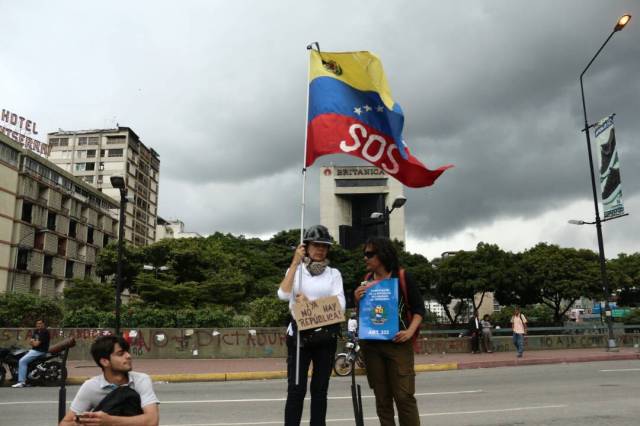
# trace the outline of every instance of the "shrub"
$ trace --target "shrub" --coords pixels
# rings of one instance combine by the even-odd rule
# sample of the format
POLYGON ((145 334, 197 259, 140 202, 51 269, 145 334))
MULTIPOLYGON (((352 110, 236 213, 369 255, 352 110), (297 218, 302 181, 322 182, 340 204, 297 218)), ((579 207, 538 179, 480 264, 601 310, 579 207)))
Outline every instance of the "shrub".
POLYGON ((275 327, 284 326, 286 323, 289 311, 287 303, 279 300, 272 296, 268 296, 256 299, 249 304, 249 314, 251 321, 251 326, 264 327, 275 327))
POLYGON ((42 318, 48 326, 57 326, 60 322, 63 316, 63 311, 59 300, 43 297, 28 293, 8 293, 0 295, 0 327, 33 327, 37 319, 42 318))

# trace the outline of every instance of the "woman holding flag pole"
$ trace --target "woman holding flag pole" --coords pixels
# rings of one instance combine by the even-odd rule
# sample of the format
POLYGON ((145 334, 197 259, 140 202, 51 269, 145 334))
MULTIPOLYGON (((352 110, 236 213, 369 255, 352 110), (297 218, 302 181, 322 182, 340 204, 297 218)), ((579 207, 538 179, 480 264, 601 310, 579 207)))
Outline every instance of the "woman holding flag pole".
MULTIPOLYGON (((310 387, 311 403, 310 426, 325 425, 328 388, 337 344, 338 324, 327 326, 314 330, 298 331, 296 323, 293 319, 288 327, 286 340, 288 353, 287 362, 288 384, 285 411, 285 425, 300 425, 307 384, 307 375, 310 364, 313 364, 312 378, 310 387)), ((345 300, 342 277, 337 269, 329 267, 327 256, 332 243, 332 239, 326 227, 319 225, 309 227, 304 234, 303 243, 297 247, 290 266, 278 290, 278 297, 282 300, 288 301, 291 310, 295 303, 310 301, 329 296, 337 296, 343 311, 345 307, 345 300)))

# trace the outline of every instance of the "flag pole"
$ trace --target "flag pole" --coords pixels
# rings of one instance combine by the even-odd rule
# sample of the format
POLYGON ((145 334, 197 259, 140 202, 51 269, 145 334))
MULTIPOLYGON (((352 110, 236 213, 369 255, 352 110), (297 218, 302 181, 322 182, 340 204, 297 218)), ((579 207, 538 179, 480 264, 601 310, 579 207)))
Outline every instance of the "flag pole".
MULTIPOLYGON (((307 137, 308 127, 309 90, 309 86, 307 81, 306 105, 305 114, 305 132, 303 158, 302 177, 301 204, 300 242, 302 245, 304 237, 304 224, 305 202, 306 176, 307 137)), ((296 355, 295 382, 296 386, 299 385, 300 365, 300 331, 298 327, 296 327, 296 355)), ((299 288, 301 288, 303 276, 302 265, 301 263, 299 266, 299 288)), ((307 50, 312 50, 314 43, 319 49, 319 45, 316 41, 307 46, 307 50)), ((295 299, 294 289, 292 286, 291 295, 292 300, 295 299)), ((310 60, 309 58, 307 77, 310 72, 310 60)))

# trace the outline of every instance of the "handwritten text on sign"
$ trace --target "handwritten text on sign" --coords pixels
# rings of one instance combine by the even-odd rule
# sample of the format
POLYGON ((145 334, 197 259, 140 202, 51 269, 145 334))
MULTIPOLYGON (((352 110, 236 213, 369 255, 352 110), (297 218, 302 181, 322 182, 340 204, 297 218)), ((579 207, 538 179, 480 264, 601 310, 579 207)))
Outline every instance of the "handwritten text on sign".
POLYGON ((300 330, 304 330, 317 328, 326 325, 344 322, 344 314, 338 300, 337 296, 328 296, 330 297, 320 298, 313 301, 296 303, 293 307, 293 313, 300 330))

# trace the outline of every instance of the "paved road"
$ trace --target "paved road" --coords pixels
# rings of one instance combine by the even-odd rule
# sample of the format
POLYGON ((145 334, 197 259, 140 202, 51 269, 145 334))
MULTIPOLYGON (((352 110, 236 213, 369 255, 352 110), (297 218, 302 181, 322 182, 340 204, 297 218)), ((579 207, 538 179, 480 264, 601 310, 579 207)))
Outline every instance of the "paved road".
MULTIPOLYGON (((460 426, 465 425, 636 425, 640 423, 640 361, 617 361, 609 362, 562 364, 450 371, 418 374, 417 379, 417 397, 423 424, 460 426)), ((176 426, 278 425, 282 423, 285 389, 285 380, 195 383, 158 383, 155 388, 161 400, 161 425, 176 426)), ((22 389, 0 388, 0 425, 55 425, 57 405, 57 388, 34 388, 22 389)), ((335 425, 350 425, 354 423, 349 389, 350 381, 345 378, 333 378, 331 383, 328 422, 335 425)), ((357 379, 363 386, 366 425, 377 425, 372 395, 362 376, 357 379)), ((77 386, 68 387, 70 399, 76 393, 77 386)), ((304 412, 308 417, 308 405, 304 412)))

